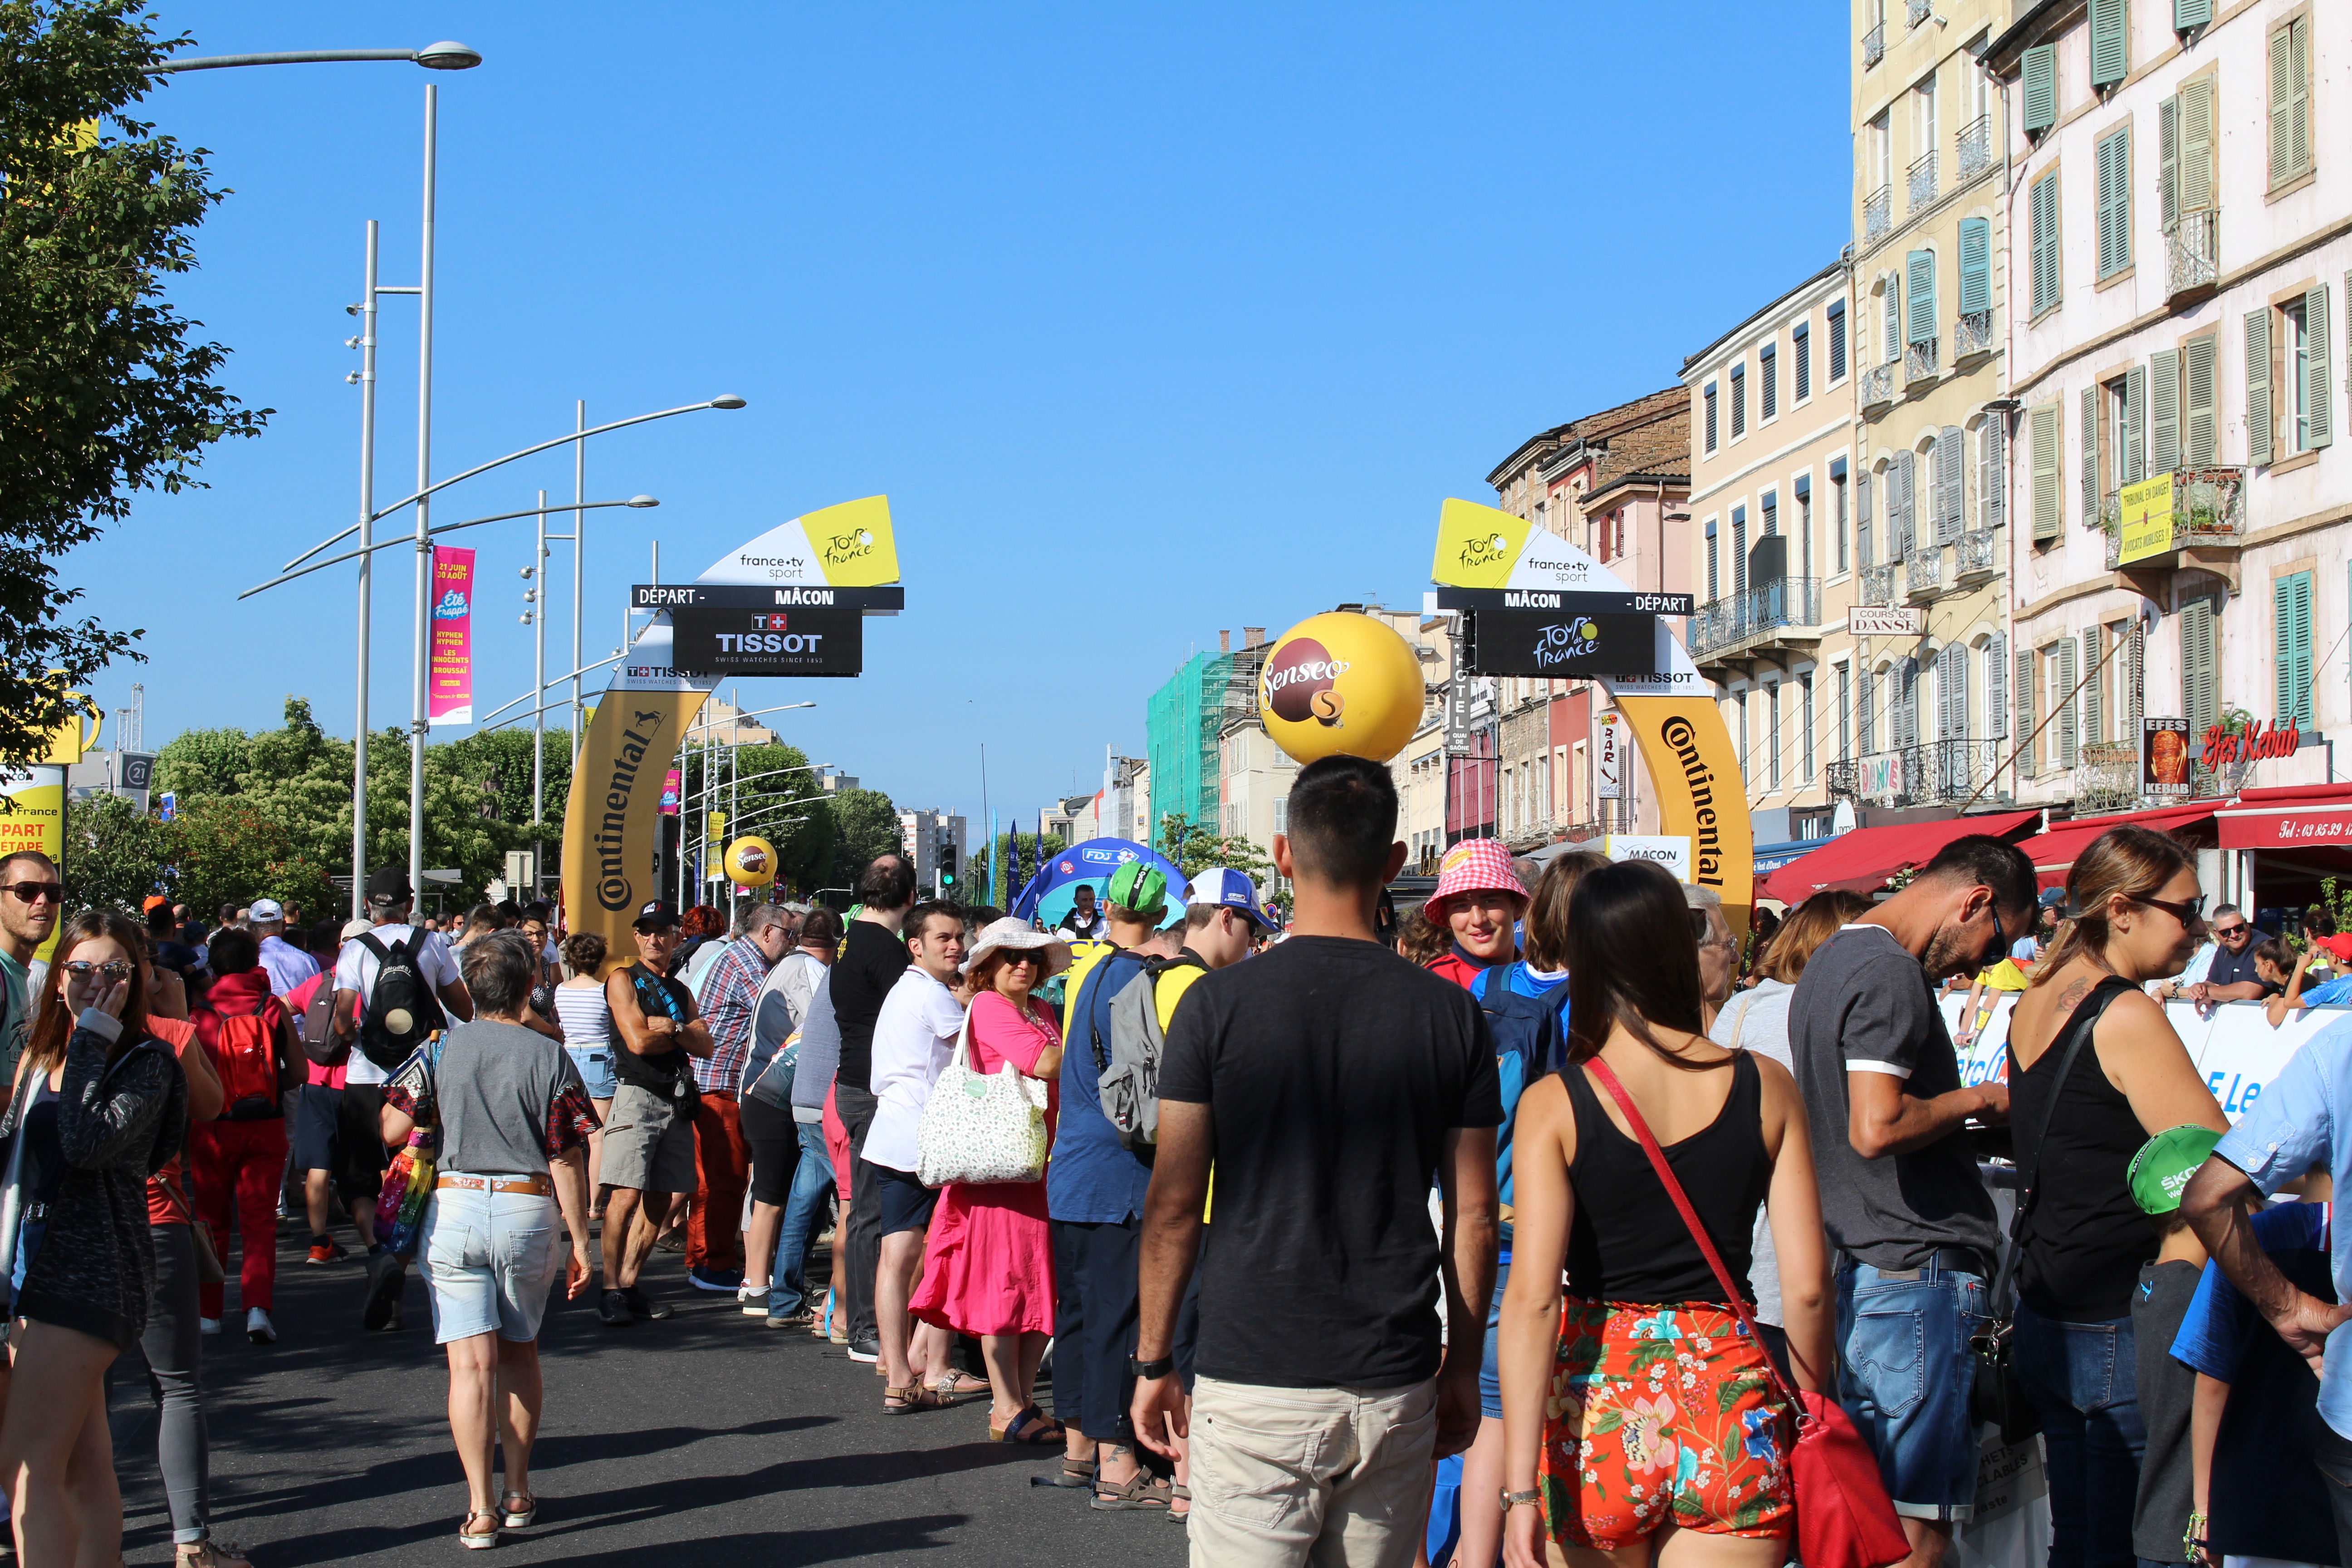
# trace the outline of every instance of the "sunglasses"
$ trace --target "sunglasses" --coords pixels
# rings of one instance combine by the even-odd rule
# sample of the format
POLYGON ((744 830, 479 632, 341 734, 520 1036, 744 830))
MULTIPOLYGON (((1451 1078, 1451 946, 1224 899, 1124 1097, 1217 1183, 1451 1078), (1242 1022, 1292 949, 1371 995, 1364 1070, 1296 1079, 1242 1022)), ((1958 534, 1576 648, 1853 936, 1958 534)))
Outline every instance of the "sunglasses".
POLYGON ((2203 910, 2208 895, 2201 895, 2185 901, 2173 901, 2147 897, 2136 897, 2135 901, 2169 912, 2185 926, 2192 926, 2201 922, 2203 910))
POLYGON ((1005 967, 1021 966, 1037 967, 1044 963, 1044 958, 1032 951, 1022 950, 1007 952, 1001 961, 1005 967))
POLYGON ((61 905, 65 896, 65 890, 61 884, 26 881, 6 885, 5 889, 24 903, 34 904, 43 901, 61 905))
POLYGON ((2247 932, 2252 929, 2249 923, 2242 921, 2236 924, 2226 926, 2215 926, 2212 932, 2218 937, 2226 938, 2247 932))
POLYGON ((71 960, 61 966, 68 974, 77 980, 86 981, 96 973, 110 981, 125 980, 135 972, 135 966, 127 961, 110 961, 101 964, 81 960, 71 960))

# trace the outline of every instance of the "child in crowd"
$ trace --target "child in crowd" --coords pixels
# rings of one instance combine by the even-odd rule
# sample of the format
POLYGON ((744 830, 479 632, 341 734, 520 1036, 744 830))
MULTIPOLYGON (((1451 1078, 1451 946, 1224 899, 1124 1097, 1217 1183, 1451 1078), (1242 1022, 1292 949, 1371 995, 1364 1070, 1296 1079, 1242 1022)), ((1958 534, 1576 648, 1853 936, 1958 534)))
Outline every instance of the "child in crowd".
POLYGON ((2220 1132, 2190 1123, 2172 1128, 2149 1140, 2129 1163, 2128 1181, 2133 1198, 2153 1222, 2158 1244, 2155 1261, 2142 1264, 2130 1310, 2135 1349, 2135 1381, 2146 1441, 2134 1514, 2133 1552, 2146 1563, 2178 1563, 2187 1559, 2184 1542, 2198 1507, 2192 1472, 2192 1408, 2197 1379, 2191 1369, 2172 1358, 2175 1339, 2207 1270, 2204 1248, 2179 1212, 2180 1194, 2220 1139, 2220 1132))

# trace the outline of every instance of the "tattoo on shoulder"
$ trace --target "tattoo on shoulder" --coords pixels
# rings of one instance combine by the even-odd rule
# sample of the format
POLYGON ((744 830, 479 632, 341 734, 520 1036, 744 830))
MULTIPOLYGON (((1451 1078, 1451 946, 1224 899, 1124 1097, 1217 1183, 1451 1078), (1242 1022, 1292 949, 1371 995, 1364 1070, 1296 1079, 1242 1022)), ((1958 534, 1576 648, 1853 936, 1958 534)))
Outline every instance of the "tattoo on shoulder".
POLYGON ((2057 1007, 2062 1014, 2069 1013, 2095 990, 2094 983, 2087 978, 2078 978, 2066 986, 2058 997, 2057 1007))

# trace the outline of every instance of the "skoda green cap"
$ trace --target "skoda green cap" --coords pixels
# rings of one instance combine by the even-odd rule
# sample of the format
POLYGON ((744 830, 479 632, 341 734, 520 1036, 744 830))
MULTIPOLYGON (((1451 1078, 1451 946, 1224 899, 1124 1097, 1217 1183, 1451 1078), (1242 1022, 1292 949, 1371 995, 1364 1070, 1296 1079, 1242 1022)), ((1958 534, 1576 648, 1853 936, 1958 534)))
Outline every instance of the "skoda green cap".
POLYGON ((1147 913, 1165 908, 1167 879, 1164 873, 1137 859, 1121 865, 1109 879, 1107 896, 1109 902, 1130 911, 1147 913))
POLYGON ((2148 1215, 2161 1217, 2178 1211, 2183 1191, 2195 1172, 2204 1164, 2223 1134, 2196 1124, 2184 1124, 2163 1131, 2146 1142, 2130 1162, 2126 1180, 2135 1201, 2148 1215))

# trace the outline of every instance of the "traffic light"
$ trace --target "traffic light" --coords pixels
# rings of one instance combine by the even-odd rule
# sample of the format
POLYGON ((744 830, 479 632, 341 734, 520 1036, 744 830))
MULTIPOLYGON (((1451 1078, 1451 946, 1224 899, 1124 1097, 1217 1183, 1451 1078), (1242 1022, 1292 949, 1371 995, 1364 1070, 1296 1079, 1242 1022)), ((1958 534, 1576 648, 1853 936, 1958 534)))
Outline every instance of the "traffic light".
POLYGON ((945 839, 940 844, 938 855, 938 863, 940 869, 940 884, 942 890, 954 889, 957 881, 957 847, 951 839, 945 839))

